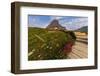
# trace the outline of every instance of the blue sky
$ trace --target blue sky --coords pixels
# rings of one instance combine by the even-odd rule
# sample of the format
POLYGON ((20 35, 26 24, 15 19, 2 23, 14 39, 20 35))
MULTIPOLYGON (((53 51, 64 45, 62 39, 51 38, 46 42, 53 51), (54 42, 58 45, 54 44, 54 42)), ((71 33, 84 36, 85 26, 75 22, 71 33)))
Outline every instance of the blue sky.
POLYGON ((46 28, 50 23, 51 22, 55 19, 57 19, 62 26, 66 27, 66 29, 70 30, 74 30, 80 28, 84 26, 88 26, 88 17, 84 17, 70 16, 51 16, 37 15, 29 15, 28 18, 28 26, 31 27, 35 27, 46 28))

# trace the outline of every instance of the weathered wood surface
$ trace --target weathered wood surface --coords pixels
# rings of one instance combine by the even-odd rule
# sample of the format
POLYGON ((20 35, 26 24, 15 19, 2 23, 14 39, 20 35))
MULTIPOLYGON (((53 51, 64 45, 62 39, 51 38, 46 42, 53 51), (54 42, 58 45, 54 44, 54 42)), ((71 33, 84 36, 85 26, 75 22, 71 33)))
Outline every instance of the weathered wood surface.
POLYGON ((74 46, 72 48, 72 52, 68 54, 68 58, 70 59, 74 59, 87 58, 88 56, 88 40, 86 36, 79 36, 81 37, 78 36, 74 46))

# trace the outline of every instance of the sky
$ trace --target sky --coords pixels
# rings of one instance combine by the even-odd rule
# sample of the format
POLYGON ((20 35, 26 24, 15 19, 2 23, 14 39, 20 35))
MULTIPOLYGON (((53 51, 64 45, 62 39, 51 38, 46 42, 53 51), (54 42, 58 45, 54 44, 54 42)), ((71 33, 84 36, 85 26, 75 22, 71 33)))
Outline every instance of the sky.
POLYGON ((60 24, 66 28, 68 30, 75 30, 80 28, 84 26, 88 26, 88 17, 84 17, 70 16, 51 16, 47 15, 49 16, 41 15, 29 15, 28 18, 28 26, 31 27, 36 27, 45 28, 55 19, 59 21, 59 25, 60 24))

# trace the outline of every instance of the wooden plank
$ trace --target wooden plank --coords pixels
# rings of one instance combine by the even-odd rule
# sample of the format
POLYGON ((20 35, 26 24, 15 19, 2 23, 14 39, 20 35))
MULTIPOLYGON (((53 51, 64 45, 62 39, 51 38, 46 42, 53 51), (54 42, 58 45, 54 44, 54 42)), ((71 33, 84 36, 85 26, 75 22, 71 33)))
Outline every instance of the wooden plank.
POLYGON ((88 36, 84 35, 86 36, 75 36, 78 38, 86 38, 87 40, 88 36))
POLYGON ((83 39, 76 39, 80 41, 89 42, 87 40, 83 39))
POLYGON ((71 52, 68 56, 68 58, 73 59, 79 59, 80 57, 71 52))
POLYGON ((88 40, 88 38, 78 38, 76 39, 88 40))
POLYGON ((75 49, 79 51, 82 51, 84 53, 88 53, 88 48, 83 46, 73 46, 73 49, 75 49))
POLYGON ((88 53, 88 51, 82 50, 83 49, 73 48, 74 49, 87 55, 88 53))
POLYGON ((76 42, 74 46, 73 47, 72 51, 68 56, 68 58, 73 59, 86 58, 88 57, 88 49, 87 44, 85 44, 80 42, 76 42))
POLYGON ((80 46, 89 47, 87 45, 89 44, 85 44, 80 42, 78 42, 76 40, 75 45, 80 46))
POLYGON ((77 55, 81 57, 82 58, 87 58, 87 53, 82 52, 84 51, 78 51, 80 50, 73 49, 73 51, 72 52, 77 55))
POLYGON ((76 43, 73 47, 73 48, 77 50, 82 51, 85 53, 88 53, 88 45, 83 43, 77 42, 76 43))

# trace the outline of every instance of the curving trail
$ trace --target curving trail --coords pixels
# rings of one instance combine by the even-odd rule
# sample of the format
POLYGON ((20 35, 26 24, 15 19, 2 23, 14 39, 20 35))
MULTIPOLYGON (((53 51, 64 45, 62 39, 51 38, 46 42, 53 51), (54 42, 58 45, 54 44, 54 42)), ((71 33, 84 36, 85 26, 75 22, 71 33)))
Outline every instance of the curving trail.
POLYGON ((88 56, 88 41, 87 36, 77 36, 77 39, 74 46, 72 48, 72 52, 69 53, 68 56, 69 59, 76 59, 87 58, 88 56))

